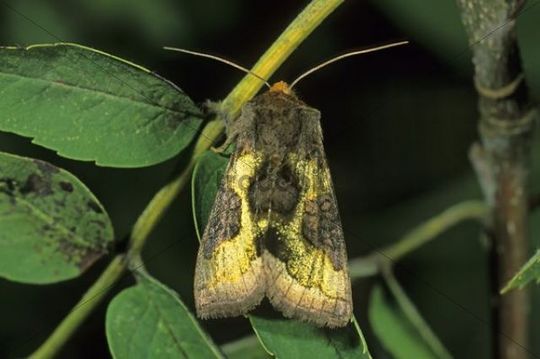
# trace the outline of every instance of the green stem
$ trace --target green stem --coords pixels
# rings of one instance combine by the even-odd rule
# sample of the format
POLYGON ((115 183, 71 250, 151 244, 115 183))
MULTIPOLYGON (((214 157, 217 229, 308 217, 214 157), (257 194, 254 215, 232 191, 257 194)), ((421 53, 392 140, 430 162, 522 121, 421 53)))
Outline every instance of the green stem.
POLYGON ((482 221, 485 219, 489 212, 487 205, 483 202, 479 201, 466 201, 455 205, 447 209, 438 215, 421 224, 405 235, 402 239, 395 243, 384 248, 375 251, 371 254, 365 257, 357 258, 350 261, 349 266, 350 276, 354 279, 374 275, 378 273, 380 269, 380 265, 387 262, 394 262, 432 240, 453 226, 467 219, 476 219, 482 221))
MULTIPOLYGON (((344 0, 313 0, 295 19, 282 33, 279 37, 263 55, 250 71, 263 78, 268 79, 300 44, 319 26, 321 22, 333 12, 344 0)), ((231 116, 234 117, 238 114, 243 104, 253 97, 263 85, 261 81, 255 77, 247 74, 243 79, 233 90, 222 103, 223 110, 231 116)))
POLYGON ((205 127, 199 137, 190 160, 179 176, 174 180, 159 190, 154 196, 143 211, 134 225, 128 248, 128 252, 130 260, 139 256, 149 235, 166 212, 169 206, 189 181, 193 169, 200 155, 204 153, 219 137, 223 130, 222 121, 216 120, 209 122, 205 127))
MULTIPOLYGON (((127 252, 127 257, 130 265, 138 263, 142 249, 149 236, 172 202, 187 183, 194 167, 201 154, 208 150, 224 131, 223 121, 215 119, 206 125, 198 139, 191 158, 187 165, 178 177, 156 193, 143 211, 133 227, 127 252)), ((259 60, 252 71, 265 78, 269 78, 287 58, 299 45, 343 0, 313 0, 284 31, 281 35, 259 60)), ((32 358, 51 358, 57 353, 78 327, 100 301, 91 298, 101 299, 121 276, 127 268, 127 264, 123 256, 117 256, 109 265, 100 277, 84 295, 81 300, 64 319, 47 340, 32 354, 32 358)), ((222 104, 223 113, 232 118, 236 117, 244 104, 251 99, 262 86, 262 81, 248 75, 243 78, 224 100, 222 104)))
POLYGON ((52 358, 72 335, 78 327, 98 305, 107 293, 109 288, 111 288, 123 274, 126 268, 126 261, 124 255, 117 255, 100 276, 88 290, 42 345, 29 357, 32 359, 39 359, 52 358))
POLYGON ((127 259, 122 255, 118 255, 107 267, 95 283, 88 289, 79 302, 65 318, 49 337, 30 357, 39 359, 52 358, 62 347, 100 301, 120 278, 128 266, 138 265, 142 249, 150 233, 162 217, 174 199, 187 183, 193 167, 197 159, 220 135, 222 127, 220 121, 215 120, 208 123, 203 130, 196 144, 191 158, 187 166, 176 179, 166 185, 156 193, 141 214, 133 227, 127 252, 127 259))
POLYGON ((402 240, 381 250, 380 253, 389 260, 396 261, 419 247, 435 238, 450 228, 466 219, 473 219, 484 220, 488 214, 488 209, 485 203, 481 201, 466 201, 453 206, 436 216, 430 219, 414 229, 404 236, 402 240))

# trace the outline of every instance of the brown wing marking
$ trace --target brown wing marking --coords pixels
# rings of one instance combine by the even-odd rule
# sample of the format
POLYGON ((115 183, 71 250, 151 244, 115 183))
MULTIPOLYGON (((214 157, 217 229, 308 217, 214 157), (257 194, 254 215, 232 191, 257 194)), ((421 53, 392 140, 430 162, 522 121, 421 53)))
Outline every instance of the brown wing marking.
POLYGON ((244 314, 260 303, 266 290, 266 282, 261 257, 257 250, 256 240, 259 231, 249 207, 248 198, 248 189, 244 180, 252 177, 260 162, 254 153, 239 154, 235 153, 231 159, 210 215, 208 224, 203 235, 201 246, 198 253, 195 274, 194 292, 196 309, 199 317, 204 318, 209 318, 233 316, 244 314))
POLYGON ((306 160, 291 159, 296 165, 297 174, 302 180, 301 186, 303 190, 293 216, 289 219, 273 219, 263 254, 263 260, 267 278, 272 278, 267 287, 267 294, 272 304, 286 316, 313 323, 319 326, 340 327, 347 325, 352 315, 352 306, 351 289, 347 266, 344 240, 329 171, 323 157, 318 157, 306 160))

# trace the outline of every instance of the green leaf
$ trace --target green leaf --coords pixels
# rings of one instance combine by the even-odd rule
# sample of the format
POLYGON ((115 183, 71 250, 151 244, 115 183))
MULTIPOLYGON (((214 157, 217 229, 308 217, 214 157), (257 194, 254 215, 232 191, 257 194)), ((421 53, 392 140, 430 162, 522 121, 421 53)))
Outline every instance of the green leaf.
POLYGON ((255 335, 251 335, 225 344, 221 346, 222 351, 228 359, 265 359, 270 357, 269 353, 265 351, 258 339, 255 335))
POLYGON ((346 327, 337 329, 319 328, 310 324, 283 318, 268 318, 255 315, 249 315, 251 323, 261 343, 268 353, 278 358, 305 358, 309 359, 320 358, 371 358, 363 335, 355 319, 346 327))
POLYGON ((392 299, 385 295, 383 287, 378 285, 372 289, 369 307, 369 317, 373 330, 385 349, 389 351, 396 359, 431 359, 452 358, 436 337, 404 293, 400 293, 392 299))
POLYGON ((194 170, 192 180, 192 204, 193 216, 197 235, 200 241, 216 196, 219 187, 228 162, 228 158, 209 150, 204 153, 199 160, 194 170))
POLYGON ((137 273, 138 282, 136 286, 124 290, 115 297, 108 306, 106 317, 106 333, 110 350, 114 358, 222 358, 223 356, 215 345, 200 327, 176 293, 144 273, 137 273))
POLYGON ((533 281, 540 283, 540 250, 538 250, 536 254, 531 257, 530 259, 507 284, 502 290, 501 293, 506 293, 511 290, 518 288, 522 288, 530 282, 533 281))
POLYGON ((173 157, 188 145, 196 134, 202 121, 201 112, 179 88, 142 67, 93 49, 73 44, 60 43, 56 44, 33 45, 27 48, 5 47, 0 49, 0 130, 6 131, 33 138, 33 142, 56 151, 62 156, 78 160, 95 161, 98 165, 118 167, 138 167, 152 165, 173 157))
POLYGON ((11 280, 29 283, 50 283, 68 279, 78 276, 105 253, 114 236, 111 222, 104 208, 86 186, 70 173, 40 160, 25 158, 0 152, 0 276, 11 280))

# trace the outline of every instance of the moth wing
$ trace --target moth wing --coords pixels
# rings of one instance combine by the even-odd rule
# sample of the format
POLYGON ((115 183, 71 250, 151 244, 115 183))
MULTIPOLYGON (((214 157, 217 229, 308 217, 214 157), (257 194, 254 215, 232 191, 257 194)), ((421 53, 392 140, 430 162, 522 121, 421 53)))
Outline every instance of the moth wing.
POLYGON ((265 292, 265 281, 262 260, 257 250, 256 242, 257 228, 253 221, 248 202, 248 186, 242 182, 250 176, 255 171, 253 154, 241 155, 235 152, 230 160, 212 209, 208 222, 203 235, 197 258, 195 273, 194 292, 196 310, 199 317, 204 318, 226 317, 244 314, 261 302, 265 292))
POLYGON ((267 239, 263 259, 268 283, 267 295, 272 304, 286 316, 309 322, 319 326, 340 327, 347 325, 352 315, 351 285, 347 265, 347 258, 344 239, 337 204, 330 173, 324 154, 319 118, 314 115, 307 127, 302 130, 298 151, 290 156, 290 166, 295 169, 301 189, 299 200, 293 215, 289 218, 273 225, 272 238, 267 239))

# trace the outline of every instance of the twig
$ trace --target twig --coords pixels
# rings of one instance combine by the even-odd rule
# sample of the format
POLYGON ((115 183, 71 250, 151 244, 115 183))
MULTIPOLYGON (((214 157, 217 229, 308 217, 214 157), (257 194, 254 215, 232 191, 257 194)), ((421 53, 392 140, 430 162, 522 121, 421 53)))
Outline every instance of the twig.
POLYGON ((525 291, 516 291, 501 297, 498 291, 517 271, 527 258, 527 219, 528 215, 527 188, 528 161, 535 111, 529 100, 522 69, 518 46, 516 41, 515 20, 524 4, 522 0, 458 0, 472 50, 475 69, 474 83, 479 95, 480 133, 482 144, 477 146, 482 155, 471 157, 487 201, 491 208, 491 222, 488 232, 492 239, 491 272, 494 279, 492 290, 494 307, 493 344, 493 357, 503 359, 526 359, 527 353, 523 348, 528 346, 528 297, 525 291))
POLYGON ((107 289, 112 287, 122 275, 126 267, 125 255, 117 255, 110 263, 100 276, 86 292, 83 296, 64 319, 47 339, 30 357, 31 359, 46 358, 52 358, 65 343, 73 334, 78 327, 98 305, 107 293, 107 289))
POLYGON ((401 239, 395 243, 382 249, 376 250, 371 254, 367 256, 354 259, 349 262, 349 271, 352 279, 374 275, 380 272, 380 265, 391 265, 396 261, 434 239, 447 230, 457 224, 469 219, 474 219, 484 222, 488 213, 488 208, 483 202, 471 200, 459 203, 450 207, 438 215, 431 218, 413 229, 409 232, 401 239))

